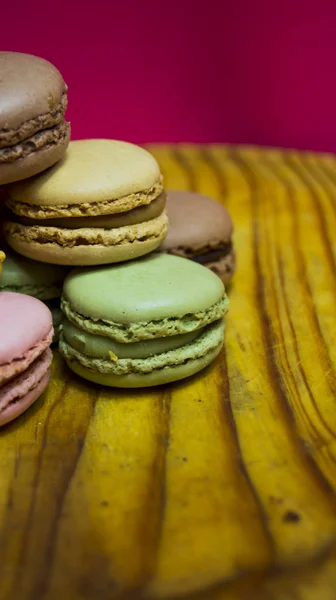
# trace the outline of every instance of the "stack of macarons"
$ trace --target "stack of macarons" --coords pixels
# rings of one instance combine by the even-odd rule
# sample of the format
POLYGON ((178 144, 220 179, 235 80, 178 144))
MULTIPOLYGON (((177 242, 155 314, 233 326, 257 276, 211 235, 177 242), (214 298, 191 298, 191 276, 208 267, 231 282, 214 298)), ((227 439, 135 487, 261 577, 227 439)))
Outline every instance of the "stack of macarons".
MULTIPOLYGON (((49 382, 52 354, 49 348, 54 334, 51 312, 46 304, 58 296, 59 302, 61 275, 50 272, 49 266, 43 268, 12 253, 0 242, 0 425, 7 423, 26 410, 43 392, 49 382), (43 299, 46 303, 41 302, 38 298, 43 299)), ((0 79, 1 83, 0 106, 0 179, 1 221, 3 217, 3 203, 7 195, 7 185, 33 176, 47 169, 63 158, 70 141, 70 124, 64 119, 67 103, 67 87, 59 71, 52 64, 41 58, 16 52, 0 52, 0 79)), ((54 311, 56 322, 60 314, 54 311)))
POLYGON ((23 368, 0 378, 0 421, 1 425, 23 411, 18 406, 27 407, 47 384, 51 355, 42 339, 48 328, 48 347, 51 342, 51 308, 56 338, 60 330, 60 351, 71 369, 84 378, 103 385, 119 387, 138 387, 158 385, 187 377, 206 367, 219 353, 224 339, 224 316, 229 307, 224 287, 235 270, 235 256, 232 241, 232 222, 225 208, 215 201, 195 193, 169 192, 167 199, 159 166, 154 157, 145 149, 123 141, 100 139, 70 141, 70 126, 66 121, 67 87, 59 71, 45 60, 21 53, 0 52, 0 79, 5 82, 0 96, 0 186, 5 184, 3 230, 6 243, 2 248, 7 256, 1 271, 4 256, 0 250, 0 299, 8 314, 10 298, 15 298, 14 307, 32 311, 32 318, 26 321, 21 347, 14 343, 24 319, 18 318, 12 348, 9 334, 3 337, 0 347, 0 370, 22 359, 23 368), (30 354, 33 347, 38 349, 38 354, 30 354), (61 294, 62 324, 59 305, 61 294))

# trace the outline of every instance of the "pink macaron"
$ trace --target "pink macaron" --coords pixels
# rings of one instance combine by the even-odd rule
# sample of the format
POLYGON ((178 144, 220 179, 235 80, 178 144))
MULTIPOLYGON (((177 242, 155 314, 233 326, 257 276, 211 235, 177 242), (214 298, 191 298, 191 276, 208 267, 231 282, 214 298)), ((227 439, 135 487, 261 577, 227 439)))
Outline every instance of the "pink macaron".
POLYGON ((52 341, 53 335, 52 316, 50 311, 44 303, 31 296, 9 292, 1 292, 0 297, 0 426, 5 424, 22 414, 42 393, 49 382, 52 354, 49 347, 52 341))

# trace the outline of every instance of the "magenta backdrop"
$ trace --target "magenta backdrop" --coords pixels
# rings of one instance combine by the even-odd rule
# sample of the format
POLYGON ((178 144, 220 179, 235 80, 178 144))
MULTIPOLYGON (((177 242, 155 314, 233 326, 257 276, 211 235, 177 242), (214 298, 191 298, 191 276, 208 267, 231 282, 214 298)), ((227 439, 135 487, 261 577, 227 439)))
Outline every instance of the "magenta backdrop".
POLYGON ((1 49, 28 52, 45 57, 57 65, 69 85, 69 117, 72 123, 73 138, 92 137, 110 137, 139 142, 236 142, 297 147, 336 151, 336 0, 169 0, 136 0, 58 1, 52 4, 41 0, 9 2, 1 10, 1 49))

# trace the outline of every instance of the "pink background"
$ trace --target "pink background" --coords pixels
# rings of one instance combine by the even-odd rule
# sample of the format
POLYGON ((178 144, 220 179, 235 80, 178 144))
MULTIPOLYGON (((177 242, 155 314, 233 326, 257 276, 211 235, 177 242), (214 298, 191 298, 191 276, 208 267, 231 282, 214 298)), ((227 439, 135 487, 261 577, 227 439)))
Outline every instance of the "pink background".
POLYGON ((42 56, 57 64, 69 86, 69 105, 68 116, 72 123, 73 137, 110 137, 138 142, 236 142, 297 147, 336 151, 336 0, 169 0, 110 0, 89 2, 85 0, 59 0, 55 4, 39 0, 25 1, 7 3, 1 11, 1 49, 28 52, 42 56))

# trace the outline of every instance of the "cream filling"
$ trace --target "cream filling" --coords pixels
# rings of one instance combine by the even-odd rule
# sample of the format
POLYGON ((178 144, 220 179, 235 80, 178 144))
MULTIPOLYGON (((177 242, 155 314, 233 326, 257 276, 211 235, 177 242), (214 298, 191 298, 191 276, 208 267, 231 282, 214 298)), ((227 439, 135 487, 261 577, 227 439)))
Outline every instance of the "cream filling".
POLYGON ((175 349, 191 342, 199 336, 199 330, 190 333, 137 342, 128 344, 117 342, 105 336, 92 334, 86 332, 77 327, 67 319, 64 319, 62 326, 62 332, 64 341, 76 350, 89 357, 110 360, 115 360, 127 358, 145 358, 175 349))
POLYGON ((95 216, 75 217, 48 219, 41 220, 22 217, 20 222, 24 225, 33 225, 64 228, 70 229, 89 228, 101 228, 110 229, 137 224, 152 220, 160 215, 164 211, 166 200, 166 195, 163 191, 158 197, 149 204, 135 208, 125 212, 108 215, 95 216))
POLYGON ((59 348, 61 353, 68 362, 76 361, 86 368, 102 373, 120 375, 125 375, 131 373, 136 373, 145 374, 153 371, 184 364, 191 360, 197 360, 217 348, 223 343, 224 335, 224 320, 222 319, 202 329, 194 340, 177 348, 160 353, 147 358, 120 358, 111 356, 109 359, 97 358, 93 358, 84 354, 73 347, 66 342, 62 332, 61 335, 59 348))

